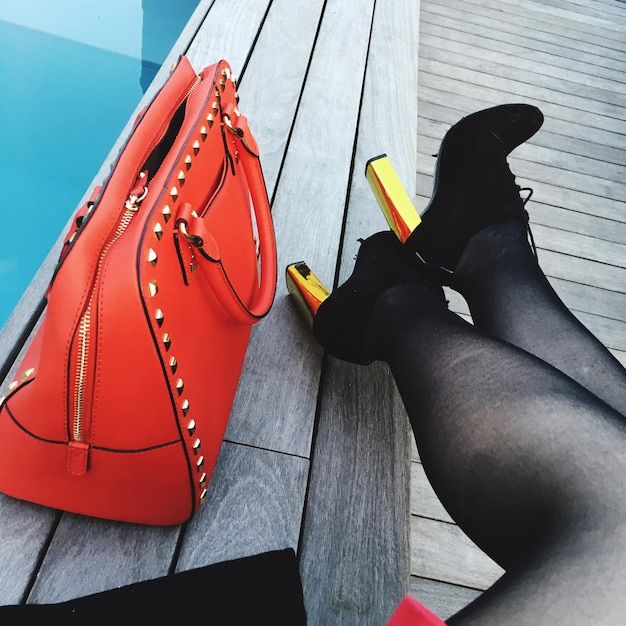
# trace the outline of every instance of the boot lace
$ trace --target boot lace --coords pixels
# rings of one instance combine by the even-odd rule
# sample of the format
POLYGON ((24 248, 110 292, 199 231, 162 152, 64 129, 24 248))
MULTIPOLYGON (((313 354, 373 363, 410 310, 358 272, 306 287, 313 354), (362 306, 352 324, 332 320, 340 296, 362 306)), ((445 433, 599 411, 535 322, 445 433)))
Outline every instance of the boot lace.
POLYGON ((534 192, 531 187, 522 187, 518 185, 517 186, 520 195, 525 192, 528 194, 524 197, 522 197, 523 213, 523 219, 527 233, 528 240, 531 246, 533 254, 537 260, 538 256, 536 245, 529 222, 530 217, 528 212, 525 207, 531 198, 534 192))

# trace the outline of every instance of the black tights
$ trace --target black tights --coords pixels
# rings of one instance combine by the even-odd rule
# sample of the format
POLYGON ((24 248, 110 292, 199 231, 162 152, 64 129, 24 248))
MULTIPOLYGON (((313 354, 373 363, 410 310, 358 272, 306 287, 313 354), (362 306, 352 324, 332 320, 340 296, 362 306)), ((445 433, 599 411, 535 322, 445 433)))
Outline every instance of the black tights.
POLYGON ((481 597, 447 622, 451 624, 570 624, 621 623, 626 613, 626 373, 617 360, 576 320, 552 290, 533 257, 522 225, 512 220, 482 230, 469 241, 457 268, 453 286, 468 300, 475 327, 446 309, 427 286, 393 287, 380 297, 371 323, 379 356, 389 363, 409 415, 424 468, 439 498, 460 527, 489 555, 507 571, 503 577, 481 597))

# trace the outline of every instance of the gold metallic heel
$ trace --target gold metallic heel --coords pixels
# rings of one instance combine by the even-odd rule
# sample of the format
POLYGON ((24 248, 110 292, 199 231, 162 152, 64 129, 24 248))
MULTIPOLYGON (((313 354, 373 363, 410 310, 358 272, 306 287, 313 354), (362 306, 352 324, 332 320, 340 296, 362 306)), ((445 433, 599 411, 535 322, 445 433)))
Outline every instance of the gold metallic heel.
POLYGON ((375 196, 390 227, 400 240, 404 244, 412 232, 421 222, 420 216, 405 190, 386 153, 368 160, 366 167, 365 175, 375 196))
POLYGON ((329 297, 330 293, 317 276, 313 273, 305 262, 299 262, 288 265, 286 269, 286 281, 288 290, 291 295, 311 327, 313 324, 313 319, 321 304, 329 297))

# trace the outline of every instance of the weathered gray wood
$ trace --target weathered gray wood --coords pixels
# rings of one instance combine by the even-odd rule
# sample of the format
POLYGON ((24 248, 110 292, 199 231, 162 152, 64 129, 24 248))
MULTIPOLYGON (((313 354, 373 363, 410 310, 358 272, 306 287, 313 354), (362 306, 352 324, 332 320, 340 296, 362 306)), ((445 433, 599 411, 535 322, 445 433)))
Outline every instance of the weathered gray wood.
MULTIPOLYGON (((390 374, 382 364, 363 368, 331 360, 325 373, 302 548, 302 571, 305 594, 316 593, 317 604, 308 606, 311 624, 383 624, 408 588, 407 530, 408 504, 409 444, 407 419, 390 374)), ((419 2, 396 3, 387 0, 377 2, 364 88, 339 275, 341 283, 351 271, 358 238, 387 227, 364 178, 365 162, 372 157, 386 151, 412 193, 415 168, 417 107, 416 62, 419 2), (385 123, 380 122, 381 96, 386 110, 385 123)))
POLYGON ((544 25, 551 26, 556 23, 564 30, 569 31, 574 38, 579 33, 588 33, 597 35, 600 30, 607 34, 610 38, 622 43, 623 31, 620 30, 620 25, 605 15, 600 16, 587 10, 584 14, 563 2, 558 5, 554 2, 550 4, 533 0, 522 0, 518 2, 511 2, 511 0, 504 0, 499 3, 488 2, 482 6, 500 9, 501 5, 505 5, 508 11, 532 13, 534 19, 544 25))
POLYGON ((521 13, 518 7, 512 10, 510 6, 506 7, 506 12, 498 3, 481 0, 476 2, 461 2, 457 0, 446 0, 446 2, 439 2, 440 6, 444 6, 449 10, 462 10, 464 15, 498 19, 495 27, 499 29, 523 31, 530 33, 540 39, 548 38, 559 43, 566 50, 570 47, 582 46, 591 47, 598 46, 607 47, 607 57, 620 59, 620 53, 626 49, 626 44, 618 38, 608 38, 604 29, 601 33, 595 31, 591 33, 578 29, 573 29, 570 24, 565 25, 559 20, 539 20, 536 13, 521 13))
POLYGON ((464 46, 464 53, 480 58, 493 52, 501 53, 516 57, 516 61, 525 66, 525 62, 541 64, 543 73, 565 71, 568 79, 586 84, 597 84, 618 92, 625 80, 621 72, 598 64, 593 64, 583 59, 574 59, 569 56, 562 56, 562 48, 553 49, 551 53, 541 49, 537 49, 529 45, 528 38, 521 36, 511 37, 493 30, 440 14, 435 18, 425 11, 421 20, 421 34, 427 42, 425 35, 430 35, 434 40, 433 45, 453 49, 456 53, 460 52, 458 46, 464 46))
POLYGON ((573 70, 554 69, 549 65, 521 59, 512 68, 505 62, 509 55, 505 53, 488 50, 471 54, 461 53, 468 48, 464 44, 447 42, 445 46, 435 47, 435 44, 441 44, 442 40, 435 37, 425 37, 425 55, 419 59, 427 59, 434 62, 448 63, 453 58, 454 67, 475 72, 486 73, 495 78, 514 79, 521 79, 535 86, 566 93, 575 93, 579 97, 619 107, 623 99, 623 85, 610 80, 589 77, 573 70))
POLYGON ((415 576, 411 576, 411 595, 432 611, 442 619, 446 620, 482 594, 481 591, 457 585, 435 581, 415 576))
POLYGON ((397 396, 393 382, 382 364, 375 364, 367 368, 330 359, 325 377, 302 543, 301 571, 308 618, 312 625, 369 625, 384 624, 408 589, 408 537, 406 533, 406 513, 408 506, 408 443, 406 418, 397 406, 397 396))
POLYGON ((561 85, 562 92, 544 86, 538 76, 526 71, 513 72, 513 68, 507 72, 508 76, 494 76, 489 73, 428 59, 420 59, 420 71, 431 77, 433 85, 445 89, 454 81, 466 86, 467 92, 479 95, 490 90, 500 91, 516 98, 531 98, 537 102, 544 102, 565 108, 569 107, 572 112, 572 119, 579 119, 581 124, 600 129, 624 132, 626 125, 624 108, 616 104, 609 104, 577 95, 577 91, 566 85, 561 85))
POLYGON ((555 57, 567 57, 575 61, 596 66, 603 66, 613 71, 619 72, 623 66, 624 61, 622 55, 615 55, 615 59, 606 55, 610 53, 597 46, 577 42, 574 47, 566 37, 551 36, 536 32, 529 29, 521 29, 513 25, 499 21, 498 16, 492 17, 478 13, 472 13, 456 11, 451 12, 443 5, 433 3, 424 8, 423 15, 424 20, 431 23, 440 23, 446 27, 454 23, 454 27, 464 31, 468 30, 498 42, 508 42, 515 43, 526 49, 540 51, 555 57), (449 17, 452 21, 446 22, 449 17))
POLYGON ((304 503, 309 464, 307 459, 225 442, 208 489, 207 501, 196 515, 187 524, 177 565, 177 572, 214 563, 283 548, 297 549, 304 503))
MULTIPOLYGON (((290 317, 294 312, 284 297, 283 267, 288 261, 282 259, 279 268, 279 292, 272 314, 254 328, 226 435, 230 440, 308 455, 315 393, 319 376, 319 355, 311 359, 294 348, 300 341, 296 335, 310 334, 300 321, 290 317), (262 419, 258 410, 278 395, 281 399, 281 408, 264 412, 262 419), (303 380, 311 380, 310 401, 302 402, 300 385, 303 380), (291 390, 292 403, 286 401, 285 384, 291 390), (277 350, 278 344, 285 348, 277 350)), ((273 3, 239 89, 242 109, 247 102, 251 105, 250 120, 260 149, 263 168, 270 197, 274 195, 301 92, 321 15, 323 3, 317 0, 296 11, 288 0, 273 3), (280 50, 289 50, 289 54, 276 54, 280 50)), ((298 243, 306 230, 299 225, 307 222, 306 210, 309 199, 291 186, 283 197, 287 208, 283 216, 283 231, 276 215, 280 210, 274 210, 279 254, 284 248, 287 237, 298 243), (291 213, 293 206, 302 204, 300 216, 291 213)), ((293 137, 291 147, 307 145, 309 139, 305 123, 299 135, 293 137)), ((320 76, 310 98, 311 106, 316 106, 315 89, 322 89, 320 76)), ((313 161, 303 162, 302 168, 312 167, 313 161)), ((312 115, 310 109, 302 114, 312 115)))
POLYGON ((0 604, 19 604, 25 600, 35 574, 35 568, 46 549, 49 536, 53 531, 60 514, 53 510, 29 503, 10 498, 2 494, 0 498, 0 563, 4 564, 0 571, 0 604))
POLYGON ((153 578, 167 574, 174 552, 179 531, 179 527, 153 527, 107 521, 64 513, 43 561, 28 601, 30 603, 58 602, 142 580, 153 578))
POLYGON ((432 488, 421 463, 414 461, 411 464, 411 513, 418 516, 446 522, 453 523, 453 520, 442 505, 432 488))
POLYGON ((454 524, 412 515, 411 524, 411 572, 415 576, 456 584, 477 589, 487 589, 502 575, 503 570, 474 545, 468 537, 454 524))
POLYGON ((271 430, 254 423, 257 403, 247 404, 245 412, 238 401, 237 413, 250 420, 251 441, 245 438, 245 432, 236 433, 242 442, 308 457, 320 374, 321 351, 304 326, 298 312, 288 299, 282 271, 286 264, 306 259, 324 283, 332 285, 349 177, 372 11, 371 0, 360 0, 360 5, 348 5, 344 2, 327 2, 308 74, 273 203, 273 214, 278 250, 279 283, 272 312, 257 326, 248 351, 263 360, 254 372, 254 388, 262 391, 265 397, 276 397, 275 384, 280 381, 280 409, 273 412, 274 426, 271 430), (331 81, 342 77, 332 91, 336 91, 336 97, 328 97, 331 81), (349 23, 351 32, 348 46, 345 31, 349 23))
POLYGON ((241 77, 238 88, 242 103, 251 108, 250 123, 260 149, 264 175, 269 196, 273 196, 281 167, 306 74, 323 8, 323 0, 317 0, 301 5, 295 11, 291 0, 273 0, 262 29, 251 56, 247 62, 245 75, 241 77))
POLYGON ((221 0, 215 0, 201 27, 199 34, 192 41, 187 51, 187 55, 194 66, 199 70, 222 59, 226 59, 230 64, 236 77, 241 77, 246 62, 270 4, 270 0, 239 0, 235 1, 221 0))

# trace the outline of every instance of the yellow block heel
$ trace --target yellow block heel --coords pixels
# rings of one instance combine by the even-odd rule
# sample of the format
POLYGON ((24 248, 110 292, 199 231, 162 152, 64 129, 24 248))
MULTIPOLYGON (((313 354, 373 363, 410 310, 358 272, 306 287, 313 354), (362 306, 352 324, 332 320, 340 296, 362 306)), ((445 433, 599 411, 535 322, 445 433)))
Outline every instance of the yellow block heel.
POLYGON ((395 171, 387 154, 383 154, 369 160, 366 166, 365 175, 384 215, 391 229, 404 244, 412 232, 420 224, 421 219, 395 171))
POLYGON ((317 276, 313 273, 305 262, 301 261, 287 266, 286 271, 286 281, 288 290, 291 295, 311 327, 313 324, 313 319, 321 304, 329 297, 330 293, 317 276))

